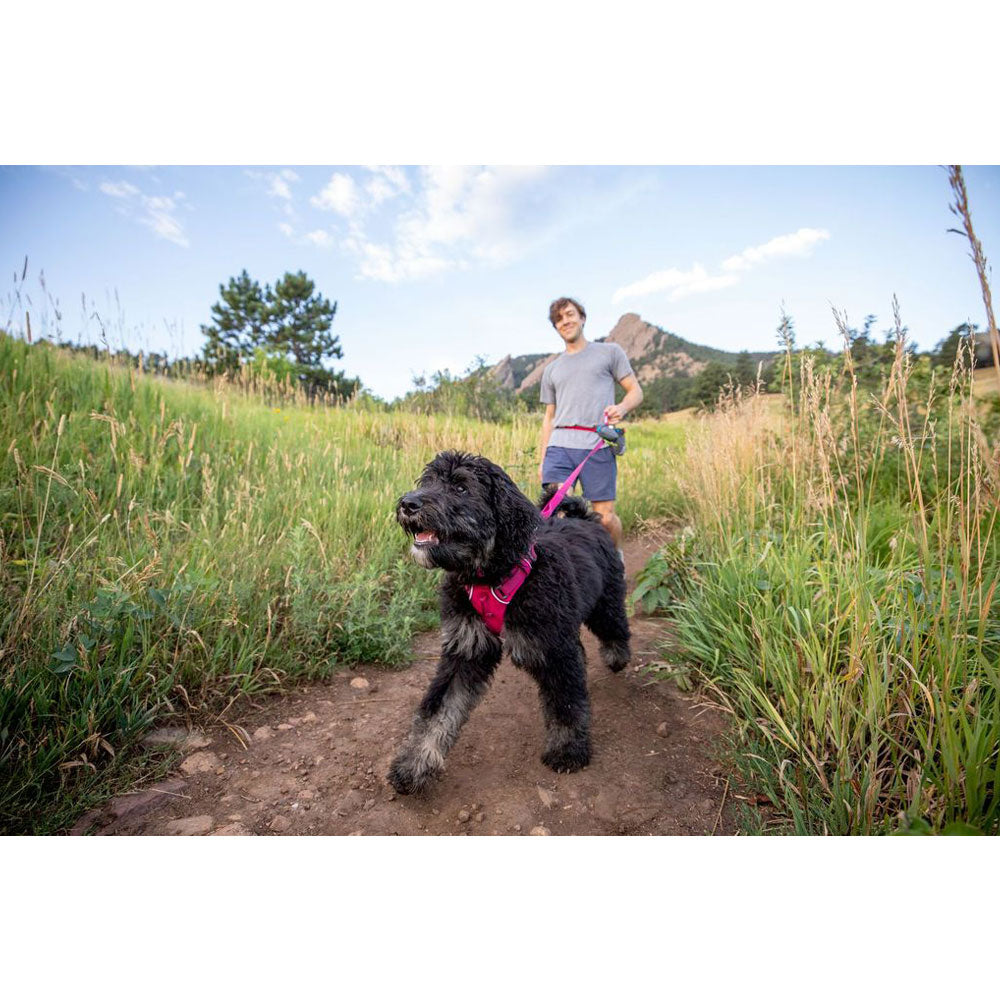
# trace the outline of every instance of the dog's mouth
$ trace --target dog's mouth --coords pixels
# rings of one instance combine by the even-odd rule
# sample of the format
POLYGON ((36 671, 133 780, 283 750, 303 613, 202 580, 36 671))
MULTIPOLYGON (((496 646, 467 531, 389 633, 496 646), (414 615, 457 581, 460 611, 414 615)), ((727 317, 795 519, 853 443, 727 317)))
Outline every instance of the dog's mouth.
POLYGON ((420 531, 415 534, 413 543, 416 548, 427 548, 441 544, 438 537, 433 531, 420 531))

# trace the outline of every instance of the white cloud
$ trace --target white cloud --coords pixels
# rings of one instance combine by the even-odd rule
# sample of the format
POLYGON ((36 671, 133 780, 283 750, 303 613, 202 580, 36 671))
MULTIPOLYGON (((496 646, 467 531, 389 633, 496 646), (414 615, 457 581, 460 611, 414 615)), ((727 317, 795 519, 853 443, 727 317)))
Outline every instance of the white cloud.
POLYGON ((131 184, 123 181, 118 183, 102 182, 99 187, 101 192, 110 196, 118 198, 129 198, 140 193, 138 188, 131 184))
POLYGON ((134 218, 140 223, 148 227, 158 236, 183 247, 189 247, 189 242, 184 233, 183 225, 175 215, 176 203, 185 200, 184 192, 175 191, 173 197, 146 195, 136 186, 124 181, 119 183, 103 182, 99 187, 101 192, 120 201, 119 211, 127 217, 134 218))
POLYGON ((779 236, 761 245, 749 248, 724 260, 721 266, 725 273, 712 275, 698 262, 688 271, 672 268, 654 272, 639 280, 616 290, 611 297, 613 303, 669 290, 668 301, 675 301, 686 296, 718 290, 739 283, 740 274, 763 262, 779 257, 807 255, 816 244, 830 238, 829 232, 824 229, 801 228, 794 233, 779 236))
POLYGON ((654 272, 642 279, 615 291, 612 297, 614 303, 663 291, 670 291, 669 301, 674 301, 685 296, 714 290, 735 284, 739 279, 737 275, 723 275, 711 276, 701 264, 695 263, 690 270, 684 271, 674 268, 654 272))
POLYGON ((344 249, 358 257, 361 276, 387 282, 420 279, 449 270, 465 270, 477 264, 502 265, 523 257, 533 245, 546 239, 545 214, 537 209, 537 183, 543 176, 546 168, 448 166, 422 168, 419 191, 409 199, 409 205, 395 219, 390 240, 378 242, 369 239, 359 221, 363 213, 388 198, 411 193, 409 180, 400 168, 369 168, 373 175, 363 189, 371 199, 369 204, 352 204, 352 234, 343 243, 344 249))
POLYGON ((268 195, 290 203, 293 197, 290 184, 300 181, 299 175, 295 171, 288 168, 284 168, 277 172, 264 172, 252 170, 244 170, 245 175, 251 179, 264 185, 268 195))
POLYGON ((722 264, 722 268, 727 271, 746 271, 755 265, 777 257, 794 256, 806 256, 816 244, 830 238, 830 233, 824 229, 801 228, 795 232, 776 237, 764 244, 747 248, 740 253, 726 259, 722 264))
POLYGON ((308 242, 318 247, 326 248, 332 245, 332 240, 330 235, 326 230, 318 229, 305 234, 303 238, 308 242))
POLYGON ((288 238, 292 238, 294 232, 293 228, 289 223, 282 221, 277 224, 277 228, 288 238))
POLYGON ((319 209, 333 211, 346 217, 354 215, 361 207, 357 186, 350 175, 335 172, 321 192, 310 199, 311 204, 319 209))
POLYGON ((286 179, 278 175, 273 175, 270 180, 269 193, 273 196, 288 200, 292 198, 291 190, 286 179))
POLYGON ((364 186, 371 199, 371 205, 374 207, 389 199, 402 194, 410 193, 410 184, 402 168, 389 166, 369 166, 368 169, 373 175, 364 186))
POLYGON ((189 243, 183 232, 183 227, 177 218, 172 214, 175 206, 174 199, 167 197, 151 197, 143 196, 143 201, 146 212, 145 216, 140 216, 139 221, 150 228, 159 236, 184 247, 188 247, 189 243))

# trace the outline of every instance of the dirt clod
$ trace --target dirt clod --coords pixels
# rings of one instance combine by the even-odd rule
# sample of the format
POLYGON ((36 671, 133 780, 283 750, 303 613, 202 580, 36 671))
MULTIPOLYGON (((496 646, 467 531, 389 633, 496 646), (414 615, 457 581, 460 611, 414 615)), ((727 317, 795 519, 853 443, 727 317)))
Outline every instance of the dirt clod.
POLYGON ((198 815, 170 821, 166 824, 163 832, 168 835, 202 835, 208 833, 214 825, 214 818, 209 815, 198 815))
POLYGON ((181 763, 180 770, 184 773, 190 775, 200 774, 215 770, 219 767, 220 761, 215 753, 208 751, 201 751, 193 754, 187 758, 181 763))

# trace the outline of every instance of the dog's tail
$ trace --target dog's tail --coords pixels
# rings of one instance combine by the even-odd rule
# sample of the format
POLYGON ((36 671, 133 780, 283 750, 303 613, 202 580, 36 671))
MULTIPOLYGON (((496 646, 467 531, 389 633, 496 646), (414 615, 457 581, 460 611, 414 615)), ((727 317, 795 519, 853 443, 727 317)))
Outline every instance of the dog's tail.
MULTIPOLYGON (((567 495, 562 500, 559 505, 553 513, 555 515, 561 514, 567 517, 598 521, 600 521, 600 516, 593 511, 585 499, 578 496, 567 495)), ((539 509, 543 509, 555 494, 559 488, 555 485, 550 484, 545 486, 538 503, 539 509)))

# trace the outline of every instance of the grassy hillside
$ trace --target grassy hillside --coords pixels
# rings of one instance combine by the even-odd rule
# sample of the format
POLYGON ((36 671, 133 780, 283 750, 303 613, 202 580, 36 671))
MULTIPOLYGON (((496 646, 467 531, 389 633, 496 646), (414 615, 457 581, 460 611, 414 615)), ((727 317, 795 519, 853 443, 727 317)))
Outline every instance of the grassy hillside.
MULTIPOLYGON (((452 417, 375 413, 349 408, 314 409, 269 387, 269 403, 252 387, 197 387, 113 367, 0 335, 0 800, 0 830, 54 829, 111 786, 151 764, 138 750, 138 739, 155 719, 193 709, 220 711, 238 696, 274 690, 296 678, 321 677, 356 661, 406 662, 413 633, 435 622, 434 575, 413 566, 393 515, 395 501, 438 449, 457 448, 484 454, 502 465, 533 494, 539 431, 537 418, 490 425, 452 417)), ((677 510, 679 496, 662 488, 665 455, 684 439, 679 426, 633 426, 628 457, 622 464, 624 524, 677 510)))

